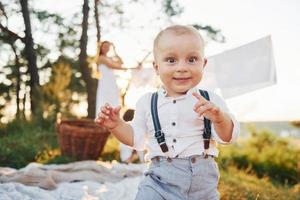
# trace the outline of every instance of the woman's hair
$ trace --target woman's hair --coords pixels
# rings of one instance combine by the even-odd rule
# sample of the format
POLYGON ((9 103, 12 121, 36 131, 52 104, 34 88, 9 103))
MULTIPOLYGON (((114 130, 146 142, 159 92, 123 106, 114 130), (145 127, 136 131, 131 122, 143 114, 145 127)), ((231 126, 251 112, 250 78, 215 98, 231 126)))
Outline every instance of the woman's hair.
POLYGON ((105 43, 109 43, 110 45, 110 42, 106 40, 104 41, 103 41, 99 43, 98 44, 98 56, 101 55, 102 55, 102 47, 105 43))

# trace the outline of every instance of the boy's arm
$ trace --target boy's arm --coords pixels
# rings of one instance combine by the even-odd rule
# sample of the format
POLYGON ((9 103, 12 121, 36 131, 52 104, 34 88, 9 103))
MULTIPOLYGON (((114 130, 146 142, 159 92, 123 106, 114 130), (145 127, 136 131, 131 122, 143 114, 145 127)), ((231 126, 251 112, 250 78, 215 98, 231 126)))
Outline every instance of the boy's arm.
POLYGON ((203 116, 211 120, 213 124, 215 131, 221 140, 225 142, 229 142, 231 141, 233 132, 234 124, 230 116, 213 103, 210 101, 208 101, 203 97, 199 94, 195 92, 193 94, 198 100, 194 107, 194 111, 200 115, 200 116, 204 115, 203 116))
POLYGON ((120 120, 120 121, 116 127, 111 129, 109 129, 112 134, 121 142, 129 146, 133 146, 133 129, 130 124, 129 124, 122 120, 120 120))
POLYGON ((219 121, 217 121, 213 122, 213 125, 216 131, 216 132, 220 138, 222 140, 225 142, 230 142, 232 138, 233 127, 233 123, 229 115, 220 110, 219 109, 218 117, 219 121))
POLYGON ((127 145, 132 146, 133 146, 133 129, 130 124, 128 124, 120 118, 120 111, 121 107, 119 106, 115 108, 112 107, 108 104, 104 104, 106 105, 102 106, 95 121, 97 123, 100 125, 105 127, 112 132, 113 135, 121 142, 127 145))

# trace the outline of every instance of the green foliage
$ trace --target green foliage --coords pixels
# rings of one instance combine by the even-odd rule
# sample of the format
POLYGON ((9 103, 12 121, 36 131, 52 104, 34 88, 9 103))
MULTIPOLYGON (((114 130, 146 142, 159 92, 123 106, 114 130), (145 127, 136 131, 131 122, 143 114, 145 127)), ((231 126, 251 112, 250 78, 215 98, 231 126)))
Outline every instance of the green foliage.
POLYGON ((48 148, 57 148, 57 144, 55 131, 53 126, 47 130, 43 129, 40 125, 31 122, 21 121, 16 120, 4 126, 0 132, 4 132, 7 133, 0 136, 0 166, 8 167, 19 168, 26 166, 30 162, 35 162, 38 154, 48 148))
POLYGON ((175 0, 164 0, 166 1, 162 1, 163 6, 165 14, 170 17, 179 15, 183 13, 184 9, 183 7, 179 5, 179 3, 175 0))
POLYGON ((69 157, 67 156, 63 156, 58 148, 51 149, 49 146, 48 148, 46 148, 42 151, 39 152, 36 156, 36 162, 46 164, 64 164, 76 161, 76 158, 69 157))
POLYGON ((9 94, 10 85, 4 84, 5 83, 0 83, 0 95, 1 93, 0 100, 0 120, 4 115, 3 116, 3 111, 5 108, 7 100, 8 102, 11 98, 10 93, 9 94))
POLYGON ((53 63, 54 64, 50 63, 50 67, 52 67, 58 65, 62 63, 67 66, 71 66, 72 75, 71 76, 71 80, 67 88, 67 89, 72 91, 73 93, 86 94, 86 90, 84 82, 82 79, 82 75, 80 71, 80 69, 79 62, 67 56, 61 56, 53 63))
POLYGON ((49 116, 53 118, 58 112, 61 112, 68 113, 70 109, 71 101, 71 97, 72 93, 71 90, 67 89, 70 83, 71 79, 72 71, 70 65, 65 63, 58 63, 53 66, 51 75, 50 80, 49 82, 42 86, 43 108, 43 115, 46 119, 49 116))
POLYGON ((226 42, 225 41, 225 36, 222 34, 220 29, 217 29, 209 25, 205 25, 205 26, 198 24, 192 24, 192 26, 198 30, 202 30, 205 31, 207 36, 214 41, 222 43, 226 42))
MULTIPOLYGON (((39 121, 35 121, 15 120, 7 124, 0 127, 0 167, 23 168, 31 162, 36 162, 46 164, 61 164, 76 161, 76 159, 74 158, 61 155, 58 145, 56 131, 54 127, 55 123, 50 119, 42 119, 39 121)), ((99 160, 110 161, 115 160, 120 161, 119 147, 119 143, 115 137, 110 136, 99 160)))
POLYGON ((221 170, 221 177, 219 185, 219 190, 222 200, 272 200, 277 199, 294 200, 299 199, 300 194, 300 190, 297 190, 297 186, 291 187, 290 188, 280 185, 275 185, 270 182, 267 178, 260 179, 253 175, 245 172, 234 167, 230 167, 226 170, 221 170))
POLYGON ((278 182, 285 184, 294 184, 299 183, 300 179, 300 150, 293 147, 288 143, 288 141, 281 138, 276 137, 267 131, 262 131, 257 133, 254 131, 251 138, 247 141, 241 143, 233 147, 225 147, 221 149, 221 155, 218 160, 222 168, 227 168, 232 165, 245 170, 249 172, 254 172, 257 176, 261 178, 267 176, 273 181, 278 182))
POLYGON ((65 164, 77 161, 76 158, 73 158, 66 156, 59 155, 59 156, 54 157, 43 164, 65 164))

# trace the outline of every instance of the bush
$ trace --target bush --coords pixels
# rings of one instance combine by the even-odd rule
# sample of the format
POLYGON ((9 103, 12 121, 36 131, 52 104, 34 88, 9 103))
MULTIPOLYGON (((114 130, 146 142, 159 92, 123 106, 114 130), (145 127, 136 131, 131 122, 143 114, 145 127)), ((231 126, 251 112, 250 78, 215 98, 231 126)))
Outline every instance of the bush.
POLYGON ((19 168, 26 166, 28 163, 36 161, 36 155, 45 150, 51 148, 57 148, 57 141, 55 132, 53 127, 46 130, 37 124, 32 122, 20 121, 16 120, 6 125, 2 130, 5 134, 1 136, 0 141, 0 166, 19 168))
POLYGON ((220 157, 218 161, 221 167, 225 169, 232 164, 240 169, 243 169, 249 172, 254 172, 259 178, 267 176, 270 177, 272 181, 279 182, 285 184, 295 184, 299 183, 300 179, 300 150, 295 148, 290 145, 288 141, 273 135, 267 131, 262 131, 258 133, 253 132, 251 138, 247 141, 239 144, 232 147, 226 148, 222 148, 220 157))
POLYGON ((228 167, 228 170, 221 170, 221 177, 219 185, 219 191, 221 195, 221 199, 224 200, 272 200, 276 199, 293 200, 299 199, 299 191, 296 184, 294 187, 288 187, 280 185, 275 185, 270 182, 268 178, 259 179, 254 175, 246 173, 241 170, 239 170, 234 167, 228 167))

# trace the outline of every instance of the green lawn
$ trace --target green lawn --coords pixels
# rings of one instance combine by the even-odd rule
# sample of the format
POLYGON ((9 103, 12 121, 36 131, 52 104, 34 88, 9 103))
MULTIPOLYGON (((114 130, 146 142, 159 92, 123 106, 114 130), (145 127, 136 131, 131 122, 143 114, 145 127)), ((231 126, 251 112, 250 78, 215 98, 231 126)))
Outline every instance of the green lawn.
POLYGON ((242 171, 232 167, 227 170, 221 170, 221 175, 219 187, 219 192, 220 190, 222 200, 282 200, 300 200, 300 183, 290 188, 285 187, 282 185, 275 185, 267 178, 258 179, 255 175, 248 174, 242 171))

